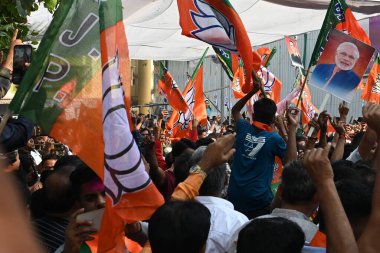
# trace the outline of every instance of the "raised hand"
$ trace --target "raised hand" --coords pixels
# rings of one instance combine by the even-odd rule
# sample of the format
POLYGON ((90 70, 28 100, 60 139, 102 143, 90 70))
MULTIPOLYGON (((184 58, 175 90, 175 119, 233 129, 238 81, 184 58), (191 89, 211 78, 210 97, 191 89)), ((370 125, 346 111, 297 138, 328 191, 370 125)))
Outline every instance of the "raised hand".
POLYGON ((322 131, 326 132, 327 130, 327 123, 330 117, 330 115, 326 112, 328 111, 324 111, 320 113, 317 121, 321 131, 322 131))
POLYGON ((230 158, 231 158, 235 151, 233 147, 235 142, 236 137, 236 134, 230 134, 219 138, 213 143, 209 145, 208 146, 202 158, 198 164, 202 169, 206 172, 215 167, 221 164, 228 162, 230 158))
POLYGON ((334 177, 330 161, 328 155, 330 150, 331 144, 328 144, 325 148, 321 148, 309 150, 306 151, 304 156, 303 163, 304 167, 308 172, 313 182, 318 189, 318 186, 328 182, 332 182, 334 177))
POLYGON ((78 210, 70 217, 68 226, 67 226, 65 234, 65 242, 64 253, 79 253, 82 243, 86 241, 94 240, 93 234, 94 234, 98 231, 92 227, 91 228, 92 222, 88 221, 78 221, 77 216, 82 213, 84 213, 84 208, 78 210))
POLYGON ((349 112, 349 109, 346 103, 344 102, 343 102, 339 104, 339 112, 341 121, 344 121, 345 124, 347 117, 347 116, 349 112))
POLYGON ((11 71, 13 71, 13 61, 14 47, 17 45, 22 45, 22 40, 18 39, 17 40, 18 30, 17 28, 14 32, 10 45, 9 52, 6 61, 5 61, 3 66, 11 71))
POLYGON ((345 125, 344 121, 338 120, 337 117, 334 117, 333 120, 330 116, 329 119, 329 120, 331 124, 337 133, 341 136, 345 135, 346 134, 345 125))
POLYGON ((287 109, 286 116, 287 116, 288 128, 296 128, 299 122, 299 109, 295 107, 290 107, 287 109))
POLYGON ((379 139, 380 133, 380 106, 373 103, 367 103, 363 108, 363 117, 366 122, 367 122, 368 126, 376 132, 379 139))

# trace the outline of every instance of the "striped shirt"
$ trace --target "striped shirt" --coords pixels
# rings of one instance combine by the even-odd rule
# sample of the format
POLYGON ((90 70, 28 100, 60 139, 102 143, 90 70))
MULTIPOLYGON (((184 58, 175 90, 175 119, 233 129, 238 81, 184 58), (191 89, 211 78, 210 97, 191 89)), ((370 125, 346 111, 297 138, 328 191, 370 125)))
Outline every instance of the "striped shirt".
POLYGON ((68 220, 60 218, 47 216, 42 218, 34 220, 33 224, 38 237, 41 243, 46 250, 46 252, 54 252, 58 247, 64 243, 65 239, 65 231, 68 224, 68 220))

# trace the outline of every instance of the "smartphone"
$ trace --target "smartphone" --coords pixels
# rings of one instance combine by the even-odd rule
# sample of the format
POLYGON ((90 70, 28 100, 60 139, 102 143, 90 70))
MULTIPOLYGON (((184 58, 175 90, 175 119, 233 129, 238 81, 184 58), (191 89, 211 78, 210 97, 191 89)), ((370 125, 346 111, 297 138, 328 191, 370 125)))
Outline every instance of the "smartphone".
POLYGON ((31 63, 32 57, 32 46, 30 45, 16 45, 14 48, 13 67, 12 82, 15 84, 20 84, 28 67, 27 65, 31 63))
POLYGON ((104 211, 104 208, 103 208, 80 214, 76 217, 77 221, 91 221, 92 223, 92 227, 93 227, 98 230, 100 229, 100 226, 101 224, 104 211))

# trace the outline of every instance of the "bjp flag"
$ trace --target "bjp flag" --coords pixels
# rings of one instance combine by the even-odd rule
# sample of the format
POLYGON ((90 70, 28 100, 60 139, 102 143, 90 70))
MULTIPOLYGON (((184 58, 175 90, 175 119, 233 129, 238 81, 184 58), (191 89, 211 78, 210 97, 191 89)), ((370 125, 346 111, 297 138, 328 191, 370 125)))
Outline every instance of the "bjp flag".
POLYGON ((363 91, 361 98, 366 101, 376 103, 376 104, 380 104, 380 57, 378 53, 377 56, 369 75, 367 83, 363 91))
POLYGON ((208 49, 207 48, 197 66, 191 78, 188 82, 183 93, 185 95, 185 99, 189 107, 186 111, 178 111, 174 110, 170 118, 167 123, 166 127, 174 138, 188 138, 190 133, 192 121, 194 117, 198 120, 201 126, 205 126, 207 123, 207 114, 205 100, 203 92, 203 62, 208 49))
POLYGON ((158 82, 158 86, 161 91, 166 95, 169 105, 175 109, 175 110, 186 111, 188 108, 188 106, 182 95, 176 82, 166 67, 165 68, 161 62, 161 77, 159 81, 158 82))
POLYGON ((244 70, 242 66, 240 66, 237 70, 234 75, 234 77, 231 83, 232 88, 234 97, 237 99, 239 99, 245 96, 246 94, 243 93, 241 89, 241 85, 243 84, 245 79, 244 76, 244 70))
POLYGON ((242 88, 244 93, 248 93, 253 88, 251 84, 251 76, 252 70, 258 71, 260 67, 261 59, 259 55, 255 52, 252 53, 252 47, 246 30, 238 14, 228 0, 177 0, 178 7, 180 15, 180 25, 182 29, 182 34, 189 37, 201 40, 213 46, 230 51, 231 52, 240 55, 243 62, 247 80, 245 84, 242 88))

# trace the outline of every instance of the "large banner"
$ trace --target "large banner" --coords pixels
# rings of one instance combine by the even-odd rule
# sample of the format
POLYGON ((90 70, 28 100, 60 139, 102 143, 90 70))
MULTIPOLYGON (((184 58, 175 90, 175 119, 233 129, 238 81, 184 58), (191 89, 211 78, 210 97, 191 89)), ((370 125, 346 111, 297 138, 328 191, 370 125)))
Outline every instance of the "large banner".
POLYGON ((310 80, 310 84, 326 91, 348 102, 352 101, 355 92, 375 50, 370 46, 342 32, 336 30, 332 30, 329 35, 329 39, 315 69, 310 80))

